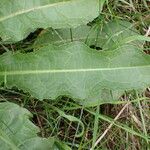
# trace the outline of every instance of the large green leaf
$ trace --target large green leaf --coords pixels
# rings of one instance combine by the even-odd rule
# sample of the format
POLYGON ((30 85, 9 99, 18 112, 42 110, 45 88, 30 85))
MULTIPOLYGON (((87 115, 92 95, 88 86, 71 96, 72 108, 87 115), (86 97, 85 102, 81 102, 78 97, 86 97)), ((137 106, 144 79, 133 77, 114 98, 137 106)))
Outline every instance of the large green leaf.
POLYGON ((75 42, 71 43, 58 46, 50 45, 43 47, 36 51, 31 53, 23 54, 18 52, 14 54, 11 52, 4 53, 0 58, 0 83, 4 82, 5 86, 10 88, 14 86, 18 87, 18 88, 30 93, 33 96, 39 99, 55 99, 59 96, 64 95, 71 97, 81 103, 91 102, 95 102, 104 103, 110 101, 107 99, 100 101, 105 97, 104 92, 110 90, 115 91, 122 90, 141 89, 146 87, 150 85, 150 56, 145 54, 139 50, 134 46, 125 46, 120 49, 113 51, 98 51, 91 49, 83 43, 75 42))
POLYGON ((87 24, 90 20, 91 21, 99 15, 99 0, 18 0, 1 0, 0 5, 0 36, 3 40, 4 41, 13 41, 13 42, 21 40, 25 37, 31 32, 38 28, 44 28, 51 27, 56 28, 75 27, 83 24, 87 24))
POLYGON ((32 123, 28 118, 32 116, 30 112, 23 108, 22 108, 15 104, 7 102, 1 102, 0 105, 0 149, 3 150, 49 150, 70 150, 68 147, 63 144, 59 143, 59 144, 52 138, 42 138, 37 136, 38 131, 39 133, 39 128, 32 123))
MULTIPOLYGON (((150 37, 149 39, 143 36, 141 36, 141 38, 139 33, 131 23, 126 21, 116 19, 105 23, 101 22, 103 21, 97 22, 91 26, 84 25, 73 29, 54 29, 50 28, 43 31, 40 34, 36 40, 33 47, 35 48, 43 46, 50 44, 60 45, 64 43, 68 43, 72 41, 81 41, 85 43, 89 46, 99 50, 101 49, 104 50, 113 50, 119 48, 120 50, 122 49, 118 47, 123 47, 127 45, 128 45, 128 49, 132 50, 132 45, 138 49, 143 47, 143 41, 141 40, 145 40, 150 41, 150 37), (131 44, 131 48, 130 47, 131 44)), ((101 91, 101 96, 104 101, 108 101, 113 102, 113 101, 118 99, 124 92, 124 90, 110 90, 106 89, 101 91)), ((86 105, 90 105, 92 106, 102 100, 98 100, 94 102, 92 101, 86 101, 86 105)))
MULTIPOLYGON (((97 23, 92 26, 88 26, 84 25, 70 30, 71 29, 52 29, 50 28, 43 31, 42 32, 38 37, 35 42, 34 46, 37 47, 44 46, 42 45, 54 44, 59 45, 64 43, 68 43, 72 41, 81 41, 86 43, 87 45, 92 46, 98 47, 103 49, 104 50, 108 49, 111 50, 118 47, 122 45, 122 44, 125 45, 125 43, 124 41, 128 39, 130 37, 139 36, 139 34, 137 30, 135 29, 131 23, 126 21, 122 21, 117 19, 117 20, 110 21, 107 23, 97 23)), ((143 46, 143 42, 140 42, 136 39, 131 40, 127 42, 128 46, 130 44, 138 46, 136 47, 141 47, 142 44, 143 46)))

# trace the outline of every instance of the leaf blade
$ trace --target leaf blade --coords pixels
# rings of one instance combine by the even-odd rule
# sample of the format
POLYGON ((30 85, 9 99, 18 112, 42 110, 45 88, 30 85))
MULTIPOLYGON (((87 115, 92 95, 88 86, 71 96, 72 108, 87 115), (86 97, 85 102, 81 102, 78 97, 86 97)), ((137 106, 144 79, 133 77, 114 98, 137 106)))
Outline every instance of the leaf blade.
POLYGON ((49 1, 43 0, 31 1, 23 0, 18 2, 17 0, 12 0, 10 1, 6 0, 2 0, 0 7, 1 11, 0 20, 0 36, 3 40, 4 41, 16 42, 21 40, 25 37, 31 32, 38 28, 45 28, 49 27, 58 28, 72 27, 76 27, 80 25, 85 24, 91 21, 99 15, 99 1, 97 0, 65 0, 49 1), (89 7, 91 11, 89 14, 89 7))
MULTIPOLYGON (((4 80, 4 77, 7 77, 6 85, 10 88, 13 86, 17 86, 18 88, 30 93, 33 96, 40 99, 55 99, 59 96, 65 95, 71 97, 79 102, 88 101, 94 101, 102 99, 104 90, 114 90, 112 91, 121 90, 142 89, 150 84, 150 56, 145 54, 140 51, 137 51, 137 48, 133 46, 126 46, 121 49, 114 51, 98 51, 91 49, 84 44, 78 42, 74 42, 69 44, 65 44, 60 46, 49 45, 41 48, 35 52, 26 54, 18 53, 14 54, 6 53, 0 57, 0 80, 1 84, 4 80)), ((100 102, 104 103, 108 100, 100 102)))
POLYGON ((47 150, 51 149, 52 150, 58 149, 59 150, 64 150, 65 148, 69 150, 70 148, 64 144, 60 142, 58 146, 58 141, 53 138, 42 138, 36 135, 39 131, 39 128, 32 123, 29 119, 32 115, 29 111, 13 103, 7 102, 1 102, 0 105, 0 141, 1 149, 9 150, 10 148, 13 150, 28 150, 26 149, 35 150, 40 150, 42 149, 47 150))
MULTIPOLYGON (((72 40, 74 41, 78 41, 86 43, 89 46, 93 46, 101 48, 103 50, 110 50, 120 47, 118 46, 123 46, 127 44, 129 45, 130 44, 134 45, 138 47, 142 47, 144 43, 140 41, 150 41, 150 38, 140 35, 130 22, 120 20, 116 19, 117 20, 113 20, 106 23, 95 23, 93 26, 89 26, 83 25, 79 27, 71 29, 72 35, 72 40)), ((50 28, 43 31, 41 33, 36 40, 33 47, 37 48, 41 46, 45 46, 49 44, 61 45, 62 44, 71 42, 70 29, 57 29, 55 30, 50 28)))

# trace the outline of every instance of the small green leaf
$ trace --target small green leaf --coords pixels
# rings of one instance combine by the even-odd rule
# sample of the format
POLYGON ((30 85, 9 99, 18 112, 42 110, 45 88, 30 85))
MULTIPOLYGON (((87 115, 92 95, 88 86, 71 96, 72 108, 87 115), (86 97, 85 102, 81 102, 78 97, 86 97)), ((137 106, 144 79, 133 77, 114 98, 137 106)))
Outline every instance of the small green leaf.
POLYGON ((93 27, 84 25, 76 28, 71 29, 57 29, 55 30, 50 28, 43 31, 36 40, 34 46, 34 47, 38 47, 50 44, 60 45, 61 44, 68 43, 72 41, 80 41, 84 42, 89 46, 105 50, 112 50, 121 46, 128 44, 134 45, 138 47, 142 47, 143 43, 142 41, 150 41, 150 38, 143 36, 141 36, 138 32, 133 26, 132 24, 126 21, 116 20, 114 20, 107 23, 102 24, 97 23, 92 26, 93 27))
MULTIPOLYGON (((65 43, 69 43, 73 41, 80 41, 85 42, 88 38, 88 34, 90 34, 91 27, 89 26, 83 25, 76 28, 70 29, 69 28, 65 29, 56 29, 58 30, 50 28, 43 31, 41 33, 36 40, 34 44, 34 47, 38 47, 45 46, 49 44, 51 44, 60 45, 65 43)), ((96 37, 96 33, 93 29, 94 32, 93 37, 90 36, 90 39, 93 38, 94 41, 96 37)))
MULTIPOLYGON (((0 105, 0 149, 5 150, 43 150, 56 150, 54 149, 61 150, 66 150, 62 148, 60 148, 59 148, 61 145, 61 143, 59 147, 57 145, 57 141, 56 141, 52 138, 42 138, 37 136, 38 131, 39 133, 39 128, 32 123, 29 119, 32 115, 30 112, 23 108, 22 108, 15 104, 7 102, 1 102, 0 105)), ((64 147, 64 144, 61 146, 64 147)))
POLYGON ((82 121, 76 117, 75 117, 71 115, 67 115, 64 111, 62 111, 59 109, 53 106, 50 106, 57 111, 61 117, 63 117, 67 119, 72 122, 76 122, 80 124, 82 128, 82 129, 81 133, 75 135, 76 137, 80 137, 83 136, 84 132, 84 125, 82 121))

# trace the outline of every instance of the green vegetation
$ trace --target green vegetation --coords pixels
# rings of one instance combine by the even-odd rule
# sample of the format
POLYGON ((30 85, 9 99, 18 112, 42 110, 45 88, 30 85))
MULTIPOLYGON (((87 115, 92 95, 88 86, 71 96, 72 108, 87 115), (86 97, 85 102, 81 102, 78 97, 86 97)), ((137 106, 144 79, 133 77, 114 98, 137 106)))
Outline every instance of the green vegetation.
POLYGON ((150 121, 150 51, 150 2, 145 0, 141 1, 137 0, 53 0, 33 0, 29 1, 25 0, 20 1, 16 0, 0 0, 0 101, 0 150, 150 150, 150 129, 149 125, 150 121))

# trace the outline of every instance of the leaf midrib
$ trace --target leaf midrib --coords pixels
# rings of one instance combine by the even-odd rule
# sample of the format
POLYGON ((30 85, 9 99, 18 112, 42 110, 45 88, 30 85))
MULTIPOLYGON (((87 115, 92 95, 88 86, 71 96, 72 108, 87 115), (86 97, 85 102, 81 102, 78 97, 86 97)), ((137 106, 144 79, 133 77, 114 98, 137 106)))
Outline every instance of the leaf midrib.
POLYGON ((59 5, 63 5, 63 4, 72 2, 72 0, 68 1, 66 1, 54 3, 40 6, 33 7, 29 9, 23 9, 17 12, 15 12, 11 14, 4 17, 0 18, 0 22, 4 21, 17 16, 20 15, 34 11, 38 10, 42 9, 40 10, 47 8, 53 7, 59 5))
POLYGON ((93 68, 77 69, 59 69, 61 70, 56 69, 55 71, 55 69, 49 70, 51 69, 43 70, 22 70, 10 71, 6 71, 0 72, 0 75, 4 76, 11 75, 20 75, 35 74, 39 74, 54 73, 69 73, 84 72, 89 72, 104 71, 108 71, 123 70, 138 69, 149 68, 150 66, 150 65, 146 65, 144 66, 139 66, 123 67, 107 68, 93 68))

